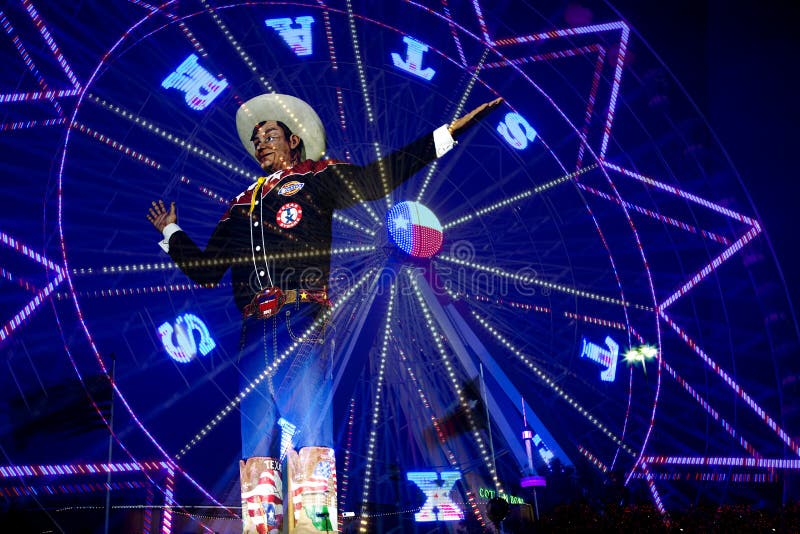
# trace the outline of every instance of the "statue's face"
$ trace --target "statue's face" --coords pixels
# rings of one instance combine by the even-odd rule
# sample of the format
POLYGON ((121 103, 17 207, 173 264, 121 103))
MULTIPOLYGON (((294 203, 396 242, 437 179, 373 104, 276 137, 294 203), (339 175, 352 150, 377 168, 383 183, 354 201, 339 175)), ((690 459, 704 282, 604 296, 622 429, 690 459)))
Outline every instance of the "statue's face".
POLYGON ((292 157, 292 150, 299 145, 299 137, 293 134, 287 139, 283 129, 274 121, 265 121, 254 128, 251 140, 254 145, 256 158, 263 170, 270 173, 287 168, 296 163, 292 157))

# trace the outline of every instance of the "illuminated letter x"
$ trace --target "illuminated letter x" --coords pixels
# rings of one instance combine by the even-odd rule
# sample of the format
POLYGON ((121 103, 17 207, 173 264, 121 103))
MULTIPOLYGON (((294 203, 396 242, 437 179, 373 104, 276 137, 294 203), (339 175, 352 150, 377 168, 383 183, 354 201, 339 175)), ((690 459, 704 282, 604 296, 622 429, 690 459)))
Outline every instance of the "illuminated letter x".
POLYGON ((415 515, 415 520, 419 522, 428 521, 449 521, 462 520, 464 516, 462 510, 450 499, 450 495, 456 482, 461 478, 461 473, 457 471, 445 471, 440 473, 434 472, 407 472, 407 479, 415 484, 425 495, 426 499, 419 511, 415 515))

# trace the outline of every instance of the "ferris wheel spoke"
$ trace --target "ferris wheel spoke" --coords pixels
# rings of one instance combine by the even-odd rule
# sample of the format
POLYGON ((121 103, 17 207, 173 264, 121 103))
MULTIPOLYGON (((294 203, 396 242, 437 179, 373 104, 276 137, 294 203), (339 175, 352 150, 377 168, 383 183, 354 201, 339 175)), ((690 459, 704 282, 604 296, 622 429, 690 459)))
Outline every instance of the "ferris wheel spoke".
MULTIPOLYGON (((481 436, 476 420, 473 415, 465 389, 460 382, 458 371, 451 361, 451 357, 441 340, 442 336, 430 308, 430 304, 434 303, 435 299, 428 303, 419 276, 408 271, 404 271, 410 280, 416 302, 421 310, 425 325, 434 344, 434 350, 440 362, 445 366, 446 374, 456 395, 460 407, 468 417, 469 429, 475 444, 493 483, 499 493, 505 493, 502 484, 498 477, 494 457, 490 455, 491 447, 487 448, 486 440, 481 436)), ((451 342, 455 342, 456 337, 451 337, 451 342)))
MULTIPOLYGON (((525 349, 528 358, 542 369, 547 369, 560 380, 567 377, 575 382, 581 389, 590 391, 599 403, 607 402, 618 403, 617 399, 609 392, 597 387, 592 381, 582 376, 562 362, 550 356, 548 345, 535 346, 533 341, 540 337, 545 338, 544 332, 533 331, 529 330, 521 331, 518 326, 520 319, 529 314, 535 314, 551 317, 552 313, 549 308, 513 301, 506 298, 490 298, 479 295, 469 295, 465 293, 454 293, 447 291, 454 300, 466 302, 470 308, 478 313, 483 317, 491 317, 492 325, 503 325, 504 331, 515 331, 516 337, 525 339, 525 349), (503 314, 498 314, 498 308, 505 308, 503 314)), ((534 319, 521 324, 536 324, 540 321, 534 319)), ((567 327, 571 321, 568 314, 563 314, 568 320, 564 322, 567 327)), ((550 321, 545 319, 546 323, 550 325, 550 321)), ((623 324, 622 330, 626 329, 623 324)))
POLYGON ((199 0, 214 22, 232 47, 237 53, 244 63, 261 84, 264 89, 271 93, 277 92, 270 83, 258 70, 255 63, 233 34, 219 15, 216 8, 209 6, 208 0, 199 0))
MULTIPOLYGON (((486 47, 477 65, 471 75, 466 87, 463 92, 455 109, 447 123, 450 124, 461 116, 467 101, 475 85, 482 67, 488 56, 490 50, 486 47)), ((417 202, 421 202, 431 179, 438 169, 438 158, 429 165, 416 199, 417 202)))
POLYGON ((522 283, 540 287, 545 290, 558 292, 573 296, 580 299, 585 299, 623 307, 630 307, 645 311, 653 311, 652 307, 589 291, 554 282, 547 281, 527 272, 513 272, 489 265, 483 264, 468 260, 463 260, 456 257, 441 254, 436 257, 436 262, 440 261, 461 267, 465 267, 477 272, 485 273, 513 283, 522 283))
POLYGON ((245 178, 249 183, 255 181, 258 177, 245 169, 228 161, 221 157, 186 140, 184 135, 173 133, 165 128, 118 105, 107 101, 93 94, 88 94, 87 100, 114 114, 127 120, 153 135, 169 142, 183 150, 188 154, 223 167, 227 171, 232 171, 245 178))
POLYGON ((508 197, 501 201, 499 201, 478 209, 471 213, 460 216, 449 222, 443 224, 443 229, 447 230, 479 217, 488 213, 493 213, 499 209, 512 206, 521 201, 530 198, 554 187, 570 181, 579 176, 597 168, 599 164, 594 164, 581 168, 574 172, 560 176, 550 181, 508 197))
POLYGON ((375 236, 376 231, 365 226, 358 221, 339 212, 340 211, 335 211, 333 215, 333 219, 341 222, 357 230, 360 235, 365 235, 371 238, 375 236))
POLYGON ((383 328, 382 340, 376 378, 373 383, 372 388, 374 392, 370 413, 370 427, 366 455, 365 469, 362 485, 361 515, 360 528, 365 532, 368 528, 368 519, 369 515, 368 506, 370 494, 370 487, 373 482, 372 472, 374 464, 378 439, 377 432, 382 407, 386 404, 384 400, 386 393, 386 364, 390 346, 389 341, 391 336, 392 316, 393 310, 396 303, 396 284, 394 283, 390 286, 388 301, 388 308, 386 312, 383 328))
MULTIPOLYGON (((377 126, 375 115, 370 97, 370 93, 367 81, 365 69, 357 33, 354 14, 351 0, 346 0, 346 7, 351 40, 352 44, 359 78, 359 82, 362 94, 368 124, 373 131, 377 126)), ((375 139, 372 143, 376 160, 379 161, 379 171, 382 189, 387 209, 392 208, 391 191, 385 167, 380 163, 382 158, 382 153, 379 142, 375 139)), ((378 222, 379 220, 376 215, 373 218, 378 222)))

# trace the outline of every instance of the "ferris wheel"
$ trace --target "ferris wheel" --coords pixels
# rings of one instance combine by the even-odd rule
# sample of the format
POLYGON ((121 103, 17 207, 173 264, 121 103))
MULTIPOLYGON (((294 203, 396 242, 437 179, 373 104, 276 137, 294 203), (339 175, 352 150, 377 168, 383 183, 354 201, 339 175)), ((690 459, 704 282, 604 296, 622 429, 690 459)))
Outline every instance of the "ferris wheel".
MULTIPOLYGON (((240 320, 231 301, 229 278, 215 288, 192 285, 160 252, 143 214, 152 197, 176 200, 183 227, 201 243, 210 233, 230 198, 259 176, 234 134, 233 116, 240 103, 261 92, 294 94, 312 104, 327 127, 329 157, 361 164, 375 160, 484 101, 503 96, 503 107, 460 139, 457 147, 392 192, 375 183, 383 198, 336 212, 331 280, 339 510, 352 512, 354 523, 368 529, 408 518, 488 525, 487 495, 520 495, 558 469, 590 470, 600 479, 619 472, 625 484, 644 493, 664 516, 704 494, 724 497, 780 482, 800 452, 781 398, 772 394, 796 373, 784 348, 797 341, 793 317, 782 312, 783 287, 768 285, 776 269, 746 193, 714 139, 632 29, 603 4, 584 10, 555 3, 547 14, 521 1, 501 11, 484 2, 186 2, 123 2, 73 11, 24 1, 2 14, 19 57, 30 59, 20 83, 39 81, 37 91, 4 91, 0 103, 32 103, 30 120, 6 120, 7 143, 53 149, 52 185, 44 194, 44 234, 53 235, 38 253, 9 228, 2 233, 3 244, 45 267, 49 286, 3 329, 3 341, 26 335, 25 323, 47 299, 59 339, 52 376, 112 375, 117 409, 114 437, 118 452, 132 462, 157 461, 167 478, 147 475, 162 500, 201 525, 209 521, 188 506, 200 502, 219 506, 218 520, 235 520, 237 503, 226 499, 237 454, 238 371, 236 357, 240 320), (72 57, 83 33, 99 38, 79 70, 72 57), (40 38, 47 61, 30 54, 23 43, 40 38), (449 490, 434 504, 432 487, 449 490)), ((272 365, 292 367, 302 353, 273 354, 272 365)), ((13 163, 23 173, 28 159, 13 163)))

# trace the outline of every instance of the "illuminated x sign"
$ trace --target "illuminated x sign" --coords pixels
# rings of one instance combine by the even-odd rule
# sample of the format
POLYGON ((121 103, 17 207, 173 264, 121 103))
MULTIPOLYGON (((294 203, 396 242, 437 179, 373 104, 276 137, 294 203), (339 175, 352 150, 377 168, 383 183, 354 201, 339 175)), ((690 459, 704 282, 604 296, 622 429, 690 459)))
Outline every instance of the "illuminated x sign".
POLYGON ((426 499, 419 511, 415 515, 415 520, 419 522, 438 521, 455 521, 464 519, 464 515, 461 509, 451 500, 450 495, 456 482, 462 477, 459 471, 445 471, 440 473, 430 472, 410 472, 406 474, 408 480, 416 484, 425 495, 426 499))

